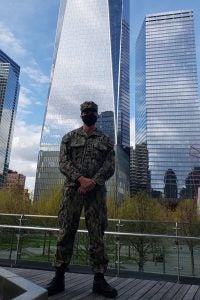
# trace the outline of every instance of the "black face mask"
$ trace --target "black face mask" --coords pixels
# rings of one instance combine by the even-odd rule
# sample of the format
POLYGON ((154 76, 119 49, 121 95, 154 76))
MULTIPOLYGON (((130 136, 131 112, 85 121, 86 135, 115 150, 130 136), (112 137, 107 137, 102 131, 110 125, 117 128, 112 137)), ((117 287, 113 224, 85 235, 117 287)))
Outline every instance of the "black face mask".
POLYGON ((87 126, 91 126, 95 124, 97 120, 97 116, 93 114, 88 114, 81 116, 83 123, 87 125, 87 126))

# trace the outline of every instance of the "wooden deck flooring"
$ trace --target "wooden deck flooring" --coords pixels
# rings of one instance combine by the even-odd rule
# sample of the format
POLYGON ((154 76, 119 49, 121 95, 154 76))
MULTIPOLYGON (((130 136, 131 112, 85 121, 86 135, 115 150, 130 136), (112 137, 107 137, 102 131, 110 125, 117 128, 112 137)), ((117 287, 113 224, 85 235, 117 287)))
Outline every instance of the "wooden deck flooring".
MULTIPOLYGON (((116 287, 118 291, 118 295, 117 299, 120 300, 130 299, 135 300, 139 299, 146 300, 171 300, 169 299, 178 300, 200 300, 200 286, 196 285, 183 284, 179 284, 171 282, 150 280, 142 280, 140 279, 128 278, 106 277, 108 281, 112 286, 116 287)), ((66 273, 66 287, 65 291, 57 295, 48 298, 51 299, 81 300, 102 300, 107 298, 93 294, 91 288, 92 286, 93 276, 88 274, 72 273, 66 273)), ((49 271, 37 270, 10 268, 8 269, 17 274, 23 277, 40 286, 45 287, 48 282, 53 278, 55 272, 49 271)))

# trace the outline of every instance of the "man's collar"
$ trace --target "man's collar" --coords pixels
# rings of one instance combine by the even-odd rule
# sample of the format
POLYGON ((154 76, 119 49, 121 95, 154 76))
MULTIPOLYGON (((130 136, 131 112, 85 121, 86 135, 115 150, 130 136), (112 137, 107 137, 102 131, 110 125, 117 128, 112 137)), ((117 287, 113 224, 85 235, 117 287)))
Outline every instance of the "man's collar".
MULTIPOLYGON (((100 131, 96 128, 94 128, 96 129, 89 134, 91 136, 92 135, 101 136, 102 135, 100 131)), ((83 126, 79 128, 78 127, 78 132, 80 135, 84 135, 84 136, 88 134, 83 130, 83 126)))

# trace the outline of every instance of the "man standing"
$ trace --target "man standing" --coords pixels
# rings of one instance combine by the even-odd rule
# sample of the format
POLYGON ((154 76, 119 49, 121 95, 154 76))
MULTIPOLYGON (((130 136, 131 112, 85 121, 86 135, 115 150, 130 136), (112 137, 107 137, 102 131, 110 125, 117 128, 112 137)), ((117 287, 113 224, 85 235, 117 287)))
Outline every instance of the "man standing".
POLYGON ((82 127, 72 131, 65 135, 62 140, 60 150, 60 158, 59 162, 60 170, 66 177, 63 190, 63 195, 58 216, 59 230, 55 260, 55 265, 56 271, 55 276, 47 287, 49 296, 63 291, 65 287, 64 274, 71 260, 75 235, 78 229, 81 212, 84 206, 86 226, 89 234, 90 244, 90 261, 92 269, 94 273, 93 292, 112 298, 117 297, 117 291, 113 288, 105 281, 104 276, 108 263, 108 258, 105 252, 103 238, 107 223, 106 192, 105 181, 109 179, 114 173, 115 167, 115 155, 112 144, 107 136, 105 135, 95 127, 98 114, 98 107, 93 101, 81 103, 81 116, 83 123, 82 127))

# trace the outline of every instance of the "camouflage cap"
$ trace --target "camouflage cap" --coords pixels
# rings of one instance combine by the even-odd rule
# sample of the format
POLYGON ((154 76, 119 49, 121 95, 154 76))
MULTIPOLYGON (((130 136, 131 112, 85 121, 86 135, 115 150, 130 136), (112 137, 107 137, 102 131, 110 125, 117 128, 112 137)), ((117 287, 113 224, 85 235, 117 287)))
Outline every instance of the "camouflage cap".
POLYGON ((80 105, 81 112, 83 112, 85 110, 94 110, 94 111, 98 112, 98 105, 96 104, 92 101, 86 101, 80 105))

